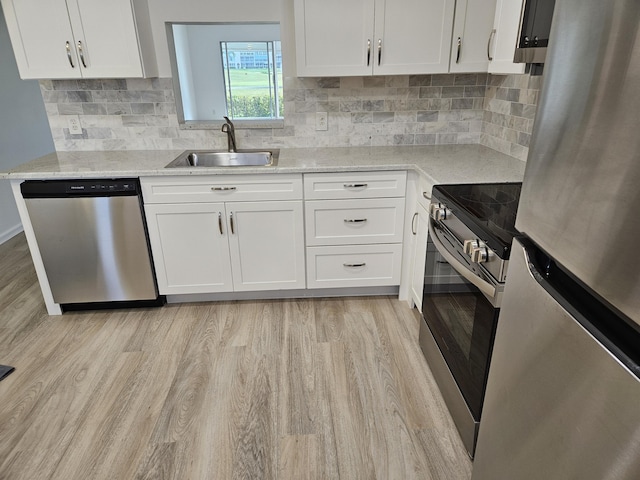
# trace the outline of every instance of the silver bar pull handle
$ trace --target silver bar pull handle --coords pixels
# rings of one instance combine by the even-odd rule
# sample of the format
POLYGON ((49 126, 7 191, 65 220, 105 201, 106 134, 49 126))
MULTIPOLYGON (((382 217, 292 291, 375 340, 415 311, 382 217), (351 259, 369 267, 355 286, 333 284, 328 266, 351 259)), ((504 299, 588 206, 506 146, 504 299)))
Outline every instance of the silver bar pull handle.
POLYGON ((456 64, 458 64, 460 59, 461 51, 461 47, 462 43, 461 41, 461 37, 458 37, 457 42, 457 49, 456 64))
POLYGON ((220 234, 223 235, 222 215, 222 214, 223 213, 219 212, 218 217, 218 223, 220 234))
POLYGON ((85 61, 82 43, 81 41, 78 41, 78 50, 81 61, 82 64, 84 68, 87 68, 87 65, 85 61))
POLYGON ((233 186, 231 187, 211 187, 211 190, 214 191, 232 191, 236 190, 237 187, 233 186))
POLYGON ((489 61, 493 61, 493 57, 491 55, 490 50, 493 37, 496 33, 496 29, 492 29, 491 33, 490 33, 487 45, 487 56, 489 61))
POLYGON ((72 57, 71 52, 70 42, 68 40, 66 43, 66 48, 68 60, 72 68, 75 68, 72 57))
POLYGON ((371 39, 368 39, 367 42, 367 66, 370 66, 371 52, 371 39))
POLYGON ((414 236, 417 234, 417 230, 415 224, 415 222, 418 217, 418 212, 415 212, 412 218, 411 229, 414 236))
POLYGON ((355 183, 353 184, 343 184, 344 188, 364 188, 368 187, 368 184, 366 183, 355 183))
POLYGON ((479 277, 471 271, 461 262, 452 255, 446 248, 435 231, 432 222, 429 222, 428 228, 429 232, 429 237, 438 251, 451 266, 458 273, 474 285, 481 291, 492 298, 496 298, 496 287, 479 277))
POLYGON ((382 65, 381 64, 382 46, 382 41, 380 38, 378 41, 378 66, 382 65))
POLYGON ((362 262, 364 263, 343 263, 343 266, 349 268, 357 268, 361 267, 366 266, 366 263, 362 262))
POLYGON ((235 234, 235 230, 234 221, 233 212, 231 212, 230 215, 230 223, 231 233, 234 234, 235 234))
POLYGON ((367 222, 367 219, 365 218, 361 219, 344 219, 344 222, 347 223, 362 223, 367 222))

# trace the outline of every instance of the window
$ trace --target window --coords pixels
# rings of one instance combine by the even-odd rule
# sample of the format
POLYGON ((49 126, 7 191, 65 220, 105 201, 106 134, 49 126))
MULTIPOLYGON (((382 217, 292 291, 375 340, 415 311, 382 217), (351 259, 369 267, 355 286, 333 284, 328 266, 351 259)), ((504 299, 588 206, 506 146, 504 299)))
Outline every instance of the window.
POLYGON ((167 23, 167 29, 179 122, 189 128, 197 128, 203 124, 220 123, 225 115, 239 121, 246 127, 282 124, 283 115, 282 58, 279 24, 266 23, 244 24, 225 24, 167 23))
POLYGON ((226 107, 227 112, 232 119, 270 119, 283 118, 282 56, 280 41, 252 42, 232 42, 220 41, 222 65, 224 75, 226 107))

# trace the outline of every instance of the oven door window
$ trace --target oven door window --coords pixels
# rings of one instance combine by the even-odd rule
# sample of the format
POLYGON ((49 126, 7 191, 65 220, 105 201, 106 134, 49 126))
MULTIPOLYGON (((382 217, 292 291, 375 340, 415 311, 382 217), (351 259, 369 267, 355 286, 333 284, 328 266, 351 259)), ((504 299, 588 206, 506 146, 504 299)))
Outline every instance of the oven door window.
POLYGON ((423 301, 423 316, 440 349, 455 380, 476 420, 480 418, 484 391, 499 309, 493 307, 487 298, 476 287, 461 276, 455 270, 440 254, 433 243, 429 239, 427 247, 427 257, 423 301))

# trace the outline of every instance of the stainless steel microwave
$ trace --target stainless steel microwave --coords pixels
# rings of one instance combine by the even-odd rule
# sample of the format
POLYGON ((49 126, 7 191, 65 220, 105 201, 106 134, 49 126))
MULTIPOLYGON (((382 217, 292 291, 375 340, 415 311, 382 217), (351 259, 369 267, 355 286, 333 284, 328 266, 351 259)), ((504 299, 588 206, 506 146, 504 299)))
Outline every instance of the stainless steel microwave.
POLYGON ((545 62, 546 51, 548 46, 552 20, 555 4, 555 0, 524 0, 518 39, 514 57, 514 63, 529 63, 540 64, 545 62))

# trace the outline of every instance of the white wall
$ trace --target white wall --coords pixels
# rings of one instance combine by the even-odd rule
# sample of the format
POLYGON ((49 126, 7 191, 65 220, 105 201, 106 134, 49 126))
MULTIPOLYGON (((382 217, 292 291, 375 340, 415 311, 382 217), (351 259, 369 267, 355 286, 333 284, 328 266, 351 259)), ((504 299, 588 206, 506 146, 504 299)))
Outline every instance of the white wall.
POLYGON ((250 41, 261 42, 280 39, 280 31, 279 24, 230 25, 192 25, 186 24, 174 25, 173 31, 180 82, 185 121, 220 120, 226 110, 226 100, 222 59, 219 44, 224 41, 234 41, 243 42, 250 41))
MULTIPOLYGON (((38 82, 31 80, 20 80, 9 38, 3 14, 0 8, 0 170, 5 171, 35 158, 54 151, 54 146, 38 82)), ((21 224, 8 180, 0 180, 0 243, 4 242, 22 230, 21 224)))
POLYGON ((283 52, 284 76, 293 76, 296 68, 290 69, 294 66, 293 25, 293 0, 184 0, 180 1, 170 0, 156 0, 149 3, 149 10, 158 64, 159 77, 171 77, 171 72, 165 26, 165 22, 280 22, 283 52))

